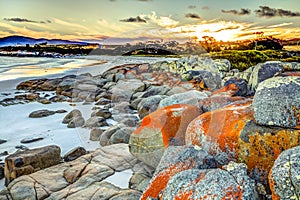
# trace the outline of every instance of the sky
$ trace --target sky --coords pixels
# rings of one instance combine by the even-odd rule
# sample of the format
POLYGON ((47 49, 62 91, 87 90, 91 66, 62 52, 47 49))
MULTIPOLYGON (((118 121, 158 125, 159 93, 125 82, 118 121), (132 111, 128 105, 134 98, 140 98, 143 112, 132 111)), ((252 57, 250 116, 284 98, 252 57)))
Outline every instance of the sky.
POLYGON ((148 40, 176 40, 180 41, 191 40, 202 40, 202 36, 213 36, 216 40, 229 41, 251 39, 262 36, 271 36, 282 39, 287 39, 300 37, 300 0, 0 0, 0 37, 4 37, 14 35, 19 35, 37 38, 62 39, 97 42, 102 43, 119 43, 134 42, 148 40))

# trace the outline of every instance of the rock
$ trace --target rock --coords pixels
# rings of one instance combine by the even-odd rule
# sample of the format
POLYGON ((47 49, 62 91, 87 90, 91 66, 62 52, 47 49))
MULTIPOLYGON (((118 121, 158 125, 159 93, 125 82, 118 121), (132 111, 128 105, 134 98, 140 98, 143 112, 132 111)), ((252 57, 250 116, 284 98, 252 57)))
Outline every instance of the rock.
POLYGON ((279 61, 269 61, 264 63, 256 65, 254 68, 250 77, 249 84, 251 86, 251 90, 255 91, 258 86, 261 82, 274 76, 278 73, 279 73, 283 72, 284 68, 282 63, 279 61))
POLYGON ((76 83, 76 80, 75 79, 71 79, 67 78, 68 79, 65 79, 61 82, 59 84, 56 89, 56 93, 58 94, 62 94, 63 91, 67 91, 68 90, 73 89, 76 83))
POLYGON ((29 150, 29 148, 23 145, 18 145, 14 147, 17 149, 22 150, 29 150))
POLYGON ((129 182, 129 188, 140 191, 141 192, 145 191, 150 181, 151 177, 149 177, 141 173, 136 173, 132 175, 129 182))
POLYGON ((249 92, 247 81, 244 79, 239 78, 235 77, 231 78, 224 83, 224 86, 226 86, 230 84, 234 84, 236 85, 238 89, 235 94, 232 95, 234 96, 241 96, 246 97, 249 93, 250 95, 250 90, 249 92))
POLYGON ((83 117, 81 116, 75 116, 77 117, 73 117, 70 122, 69 121, 67 127, 70 128, 82 127, 85 123, 85 121, 83 117))
POLYGON ((246 100, 246 98, 242 97, 234 96, 236 97, 231 97, 223 95, 216 95, 209 97, 202 100, 198 103, 199 109, 200 107, 203 111, 204 112, 208 112, 210 111, 217 110, 226 106, 232 103, 234 103, 241 102, 246 100))
POLYGON ((167 86, 163 85, 164 86, 153 86, 149 88, 139 97, 144 98, 150 97, 156 95, 163 95, 167 94, 167 92, 171 89, 167 86))
POLYGON ((300 165, 299 167, 300 159, 300 147, 298 146, 293 148, 292 148, 282 152, 276 160, 270 172, 269 176, 269 180, 270 186, 272 193, 272 200, 289 199, 296 199, 299 197, 300 187, 300 165))
POLYGON ((256 122, 262 125, 273 126, 278 126, 290 128, 300 128, 300 77, 274 77, 260 83, 254 96, 254 103, 253 101, 254 109, 254 115, 256 122))
POLYGON ((133 113, 133 111, 130 107, 130 104, 127 102, 121 102, 119 103, 113 107, 112 113, 114 114, 125 113, 133 113))
POLYGON ((151 166, 156 167, 160 160, 166 147, 170 145, 180 145, 184 144, 185 132, 187 127, 190 122, 200 114, 198 107, 186 104, 177 104, 162 108, 146 116, 142 121, 141 125, 131 136, 129 142, 130 152, 143 162, 151 166))
POLYGON ((33 93, 29 93, 25 95, 25 98, 28 100, 32 101, 36 100, 40 98, 38 94, 33 93))
POLYGON ((24 144, 29 143, 36 142, 37 141, 45 139, 42 137, 28 137, 30 138, 25 138, 20 141, 20 142, 24 144))
POLYGON ((95 104, 96 105, 103 105, 110 104, 112 101, 110 99, 104 98, 103 97, 99 99, 95 104))
POLYGON ((105 119, 107 119, 111 117, 112 116, 111 112, 107 109, 98 109, 94 111, 93 111, 91 115, 93 118, 94 116, 103 117, 105 119))
POLYGON ((204 151, 196 148, 192 146, 169 146, 166 150, 158 166, 157 167, 155 172, 147 188, 142 195, 141 200, 145 200, 150 197, 157 198, 161 192, 165 189, 170 179, 175 175, 180 172, 190 169, 206 169, 215 168, 217 164, 213 157, 204 151))
POLYGON ((200 70, 189 70, 182 74, 183 79, 187 81, 191 81, 195 83, 202 84, 204 84, 200 87, 204 87, 201 89, 207 89, 209 88, 211 90, 219 89, 221 87, 222 83, 222 81, 218 73, 210 72, 212 71, 200 70))
POLYGON ((119 122, 119 124, 122 120, 127 119, 128 119, 132 120, 137 121, 139 120, 138 116, 135 115, 137 114, 129 114, 125 113, 121 113, 113 116, 114 121, 119 122))
POLYGON ((8 141, 6 140, 0 139, 0 144, 2 144, 8 141))
POLYGON ((55 165, 59 163, 61 159, 60 156, 60 152, 61 152, 59 147, 54 145, 50 145, 50 146, 28 150, 20 151, 10 155, 5 158, 5 181, 6 185, 16 178, 23 175, 30 174, 38 170, 46 168, 55 165))
POLYGON ((100 117, 94 116, 96 117, 92 117, 87 120, 86 121, 84 125, 84 127, 92 128, 95 127, 107 126, 108 125, 105 119, 106 118, 100 117))
POLYGON ((64 80, 59 78, 57 79, 49 79, 36 87, 39 89, 45 91, 55 91, 57 87, 57 86, 64 80))
POLYGON ((56 110, 55 113, 66 113, 67 111, 63 109, 58 109, 60 110, 56 110))
POLYGON ((80 157, 81 156, 85 155, 88 152, 82 147, 75 147, 75 148, 66 153, 63 157, 64 161, 67 162, 72 161, 80 157))
POLYGON ((163 99, 167 97, 168 96, 156 95, 155 96, 151 96, 140 101, 140 102, 137 107, 138 112, 139 116, 141 119, 145 117, 147 115, 153 112, 158 108, 159 102, 163 99))
POLYGON ((191 91, 175 94, 166 98, 162 99, 159 104, 158 108, 162 108, 163 107, 175 104, 188 104, 197 106, 199 101, 209 96, 203 92, 200 92, 195 90, 191 90, 191 91))
POLYGON ((193 169, 187 170, 180 172, 175 175, 170 179, 164 192, 163 193, 163 199, 167 200, 172 199, 239 199, 258 200, 259 198, 256 189, 255 181, 250 179, 247 175, 247 168, 245 164, 239 164, 231 162, 226 166, 223 167, 223 169, 203 169, 205 170, 193 169))
POLYGON ((103 132, 100 138, 100 144, 101 146, 105 146, 109 144, 108 143, 110 139, 111 136, 115 133, 122 128, 126 127, 124 126, 126 125, 122 124, 119 123, 117 124, 113 126, 112 126, 103 132))
POLYGON ((121 128, 114 133, 110 138, 108 144, 111 144, 124 143, 128 144, 130 136, 135 129, 136 128, 128 127, 123 127, 121 128))
POLYGON ((140 198, 142 194, 141 193, 141 192, 134 190, 127 190, 117 195, 112 197, 112 198, 109 199, 111 200, 136 200, 140 198))
POLYGON ((51 104, 51 101, 47 99, 40 99, 38 102, 42 104, 51 104))
POLYGON ((169 96, 176 94, 183 93, 183 92, 187 92, 187 89, 183 88, 185 87, 176 86, 172 88, 167 92, 168 97, 169 96))
POLYGON ((88 138, 92 141, 99 141, 101 136, 103 132, 100 128, 92 128, 90 132, 90 138, 88 138))
POLYGON ((46 81, 48 80, 46 79, 33 79, 35 80, 30 80, 23 82, 21 82, 21 83, 17 85, 16 89, 19 90, 35 90, 38 86, 38 85, 42 84, 46 81))
POLYGON ((119 122, 129 127, 135 127, 137 124, 138 118, 126 118, 122 120, 119 122))
POLYGON ((81 112, 77 109, 73 109, 75 110, 70 111, 64 118, 62 123, 69 124, 67 123, 71 122, 73 118, 80 117, 82 116, 81 112))
POLYGON ((52 115, 56 114, 55 113, 55 111, 51 111, 46 109, 41 109, 43 110, 39 110, 31 112, 29 115, 30 118, 37 118, 46 117, 52 115))
POLYGON ((260 126, 254 123, 253 108, 250 101, 242 103, 234 103, 221 109, 205 113, 193 120, 189 125, 186 132, 186 144, 196 145, 213 155, 221 165, 227 165, 230 161, 241 162, 247 164, 249 176, 253 179, 267 186, 267 179, 268 173, 272 166, 275 160, 281 152, 292 147, 299 145, 300 141, 299 138, 300 130, 290 129, 285 129, 277 127, 270 127, 260 126))
POLYGON ((4 178, 4 165, 0 164, 0 180, 4 178))

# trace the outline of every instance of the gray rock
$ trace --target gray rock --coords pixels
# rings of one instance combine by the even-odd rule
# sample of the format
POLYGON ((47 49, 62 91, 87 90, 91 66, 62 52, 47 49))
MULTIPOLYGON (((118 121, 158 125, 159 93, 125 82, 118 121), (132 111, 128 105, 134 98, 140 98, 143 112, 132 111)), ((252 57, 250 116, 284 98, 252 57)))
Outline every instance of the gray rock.
POLYGON ((72 118, 70 122, 68 123, 67 127, 70 128, 82 127, 85 123, 85 121, 83 117, 81 116, 76 117, 72 118))
POLYGON ((130 104, 127 102, 119 102, 121 103, 117 103, 113 108, 112 114, 113 112, 113 114, 126 113, 133 113, 133 110, 130 108, 130 104))
POLYGON ((256 65, 253 70, 249 80, 249 85, 251 86, 251 90, 255 91, 258 86, 261 82, 274 76, 278 73, 279 73, 283 72, 284 68, 282 63, 279 61, 269 61, 264 63, 256 65))
POLYGON ((272 125, 291 128, 295 128, 296 126, 300 125, 300 121, 299 117, 300 113, 300 77, 276 77, 263 81, 265 82, 260 83, 255 94, 253 103, 254 107, 254 117, 257 123, 263 125, 272 125))
POLYGON ((211 199, 223 199, 227 198, 234 199, 257 200, 259 199, 256 189, 255 181, 251 180, 247 175, 247 168, 245 164, 239 164, 231 162, 226 166, 224 166, 224 169, 206 169, 202 170, 196 169, 192 169, 180 172, 173 176, 169 181, 165 190, 163 194, 163 199, 167 200, 172 199, 180 198, 183 194, 187 195, 191 199, 202 199, 206 198, 211 199))
POLYGON ((113 126, 112 126, 106 130, 101 134, 100 140, 100 144, 101 146, 105 146, 107 145, 109 141, 111 136, 115 133, 122 128, 126 127, 124 126, 126 125, 122 124, 119 123, 117 124, 113 126))
POLYGON ((85 155, 88 152, 82 147, 75 147, 75 148, 66 153, 63 157, 64 161, 67 162, 72 161, 80 157, 81 156, 85 155))
POLYGON ((272 196, 276 197, 279 199, 285 200, 292 199, 296 199, 300 197, 300 164, 299 166, 300 160, 300 147, 299 146, 283 151, 276 160, 270 172, 269 177, 270 187, 271 185, 272 196))
POLYGON ((45 139, 42 137, 28 137, 30 138, 25 138, 20 141, 20 142, 24 144, 29 143, 36 142, 37 141, 45 139))
POLYGON ((92 128, 90 132, 90 138, 88 138, 92 141, 99 141, 101 136, 103 132, 100 128, 92 128))
POLYGON ((142 194, 141 192, 134 190, 127 190, 123 191, 119 194, 109 199, 111 200, 136 200, 140 198, 142 194))
POLYGON ((109 99, 103 97, 99 99, 95 104, 96 105, 103 105, 110 104, 112 101, 109 99))
POLYGON ((74 79, 64 79, 63 81, 59 83, 58 87, 56 89, 57 94, 61 94, 62 92, 63 91, 73 89, 76 83, 76 80, 74 79))
POLYGON ((111 144, 124 143, 128 144, 131 133, 135 130, 135 128, 129 127, 123 127, 121 128, 114 133, 110 138, 108 144, 111 144))
POLYGON ((182 78, 187 81, 191 81, 192 80, 198 83, 199 83, 203 82, 205 87, 211 89, 209 90, 213 90, 221 88, 222 82, 221 78, 219 74, 219 73, 203 70, 190 70, 182 74, 182 78))
POLYGON ((8 141, 6 140, 0 139, 0 144, 2 144, 8 141))
POLYGON ((138 114, 141 119, 152 112, 153 112, 157 109, 160 102, 162 100, 168 96, 162 95, 154 95, 156 96, 151 96, 142 100, 138 105, 137 110, 138 108, 138 114))
POLYGON ((93 111, 91 115, 92 117, 96 116, 105 118, 106 119, 110 118, 112 116, 111 112, 107 109, 98 109, 94 111, 93 111))
POLYGON ((199 101, 207 97, 208 97, 206 93, 197 91, 196 90, 192 90, 190 91, 181 93, 172 95, 161 100, 158 106, 158 108, 160 108, 171 105, 176 104, 188 104, 195 105, 197 106, 199 101))
POLYGON ((96 117, 92 117, 87 120, 86 121, 84 125, 84 127, 92 128, 95 127, 107 126, 108 125, 105 119, 106 118, 100 117, 94 116, 96 117))
POLYGON ((55 111, 51 111, 46 109, 41 109, 43 110, 39 110, 31 112, 29 115, 30 118, 37 118, 46 117, 52 115, 56 114, 55 113, 55 111))
POLYGON ((165 85, 161 86, 153 86, 149 88, 139 97, 144 98, 150 97, 156 95, 163 95, 167 94, 167 92, 171 89, 168 86, 165 85))
POLYGON ((64 118, 62 123, 68 124, 74 117, 80 117, 82 116, 81 112, 77 109, 73 109, 75 110, 70 111, 64 118))
POLYGON ((135 127, 137 124, 138 118, 126 118, 122 120, 121 119, 120 123, 124 124, 129 127, 135 127))
POLYGON ((242 96, 244 97, 250 94, 251 93, 248 88, 248 84, 246 80, 240 78, 234 77, 232 78, 231 78, 224 83, 224 86, 226 86, 230 84, 235 84, 238 88, 237 92, 232 96, 242 96))

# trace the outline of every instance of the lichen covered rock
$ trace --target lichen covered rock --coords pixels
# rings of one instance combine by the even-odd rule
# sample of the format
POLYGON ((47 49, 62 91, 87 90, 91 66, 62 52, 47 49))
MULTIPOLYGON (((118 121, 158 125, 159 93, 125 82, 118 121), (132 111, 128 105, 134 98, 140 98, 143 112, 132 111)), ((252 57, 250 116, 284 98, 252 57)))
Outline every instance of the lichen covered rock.
POLYGON ((276 160, 269 175, 269 180, 272 193, 272 199, 275 200, 283 199, 281 200, 295 199, 299 199, 300 195, 300 147, 298 146, 287 150, 281 153, 279 157, 276 160))
POLYGON ((288 77, 277 77, 269 79, 261 83, 257 89, 256 93, 255 93, 253 105, 254 105, 254 115, 256 122, 262 125, 272 125, 290 128, 300 128, 300 77, 294 76, 288 77))
POLYGON ((140 127, 136 131, 131 134, 129 142, 130 148, 130 152, 134 155, 140 160, 151 166, 156 167, 166 147, 168 147, 170 143, 173 145, 180 145, 184 144, 185 132, 187 127, 190 122, 200 114, 200 111, 198 107, 186 104, 177 104, 162 108, 148 115, 143 119, 140 127))

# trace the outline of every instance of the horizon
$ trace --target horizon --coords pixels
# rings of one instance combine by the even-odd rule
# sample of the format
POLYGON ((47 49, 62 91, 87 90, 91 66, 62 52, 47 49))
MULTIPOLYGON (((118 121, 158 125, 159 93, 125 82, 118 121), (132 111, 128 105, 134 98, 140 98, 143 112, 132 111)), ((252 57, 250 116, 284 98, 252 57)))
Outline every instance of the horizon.
POLYGON ((167 40, 186 41, 190 40, 201 41, 203 36, 209 36, 213 37, 218 41, 226 42, 231 41, 254 39, 262 36, 272 36, 282 40, 286 40, 299 37, 300 33, 300 4, 293 0, 279 1, 281 0, 255 0, 246 2, 242 0, 231 0, 226 2, 215 0, 210 1, 198 0, 177 1, 159 0, 104 0, 100 1, 92 0, 88 2, 84 1, 72 1, 68 0, 60 1, 49 1, 43 0, 39 1, 29 0, 25 2, 21 0, 7 1, 9 0, 0 0, 0 6, 5 9, 0 14, 0 38, 15 35, 34 38, 57 39, 106 44, 118 44, 144 42, 150 40, 167 40))

